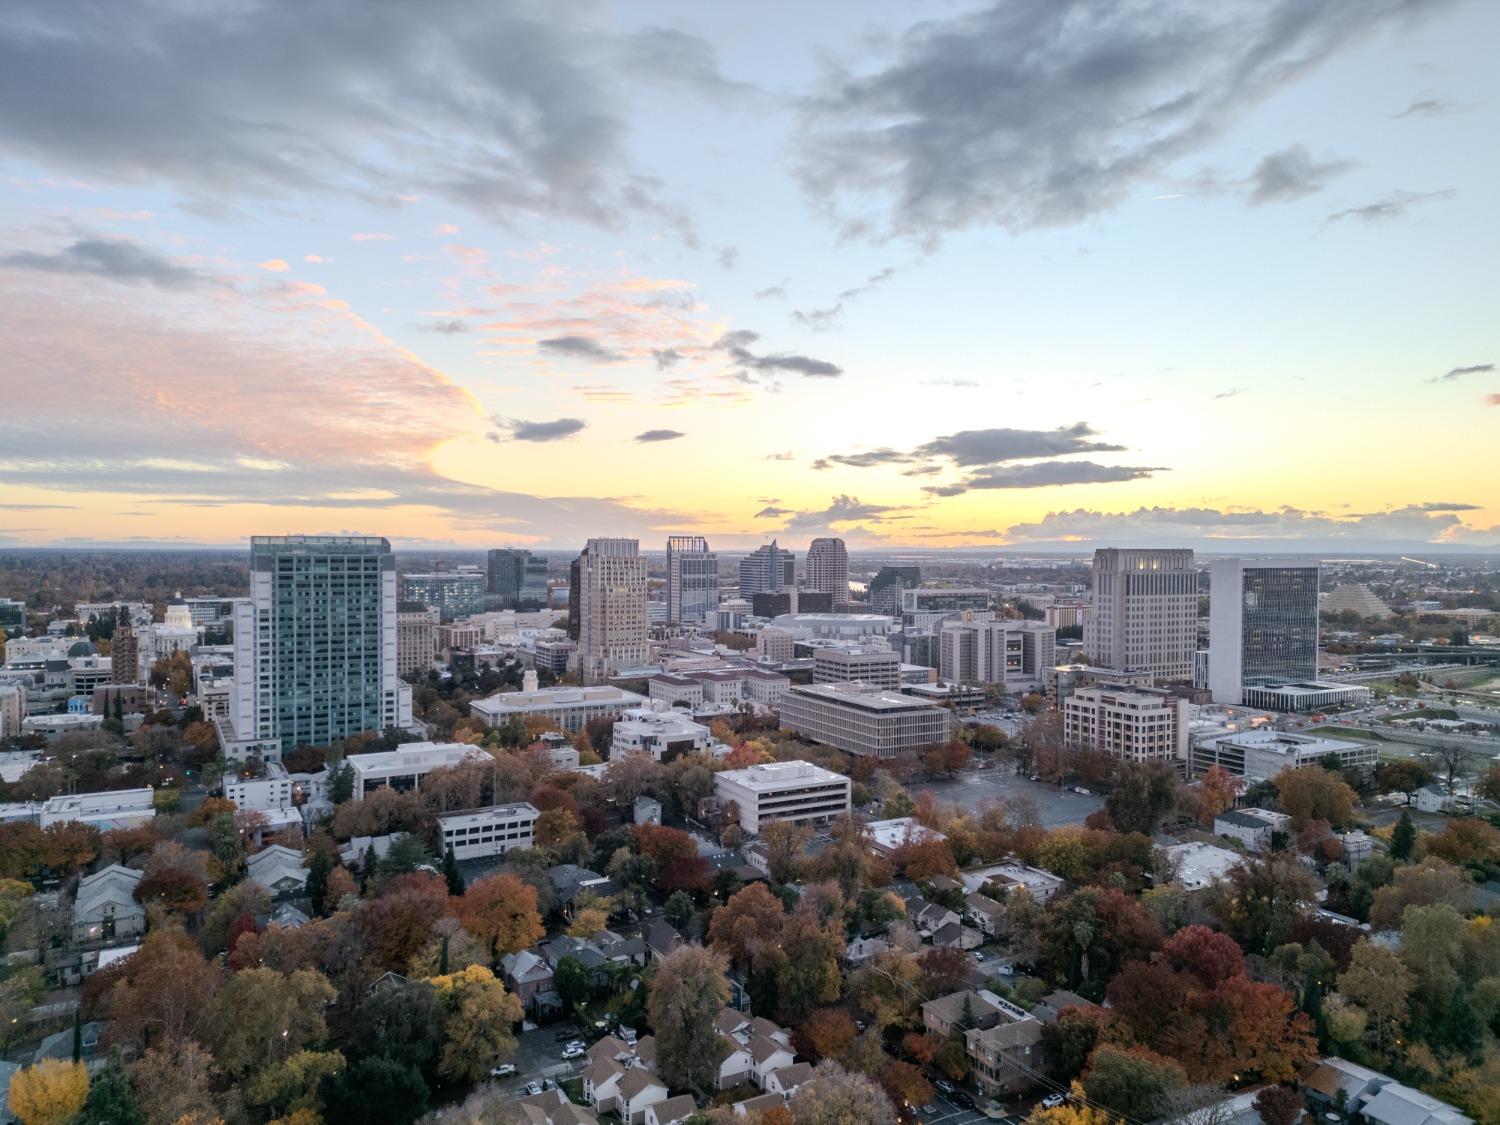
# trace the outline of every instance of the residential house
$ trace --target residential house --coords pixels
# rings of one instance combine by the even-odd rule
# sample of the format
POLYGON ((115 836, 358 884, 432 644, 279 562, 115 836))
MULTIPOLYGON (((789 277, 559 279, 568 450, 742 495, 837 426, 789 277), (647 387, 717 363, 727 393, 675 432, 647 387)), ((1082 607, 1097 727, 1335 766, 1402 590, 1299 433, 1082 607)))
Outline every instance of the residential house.
POLYGON ((74 938, 77 945, 92 945, 135 936, 145 932, 147 922, 145 910, 132 896, 142 877, 142 872, 117 864, 113 864, 81 880, 74 901, 74 938))
POLYGON ((296 896, 304 892, 308 877, 308 871, 303 865, 303 853, 281 845, 272 845, 248 858, 246 862, 246 879, 259 885, 273 898, 296 896))
POLYGON ((571 919, 573 915, 573 903, 581 896, 602 899, 610 897, 621 889, 607 876, 573 864, 561 864, 547 869, 547 874, 557 894, 558 906, 565 918, 571 919))
POLYGON ((1432 783, 1419 788, 1413 795, 1413 804, 1419 811, 1428 812, 1445 812, 1452 803, 1453 797, 1443 785, 1436 783, 1432 783))
POLYGON ((970 892, 981 891, 996 899, 1024 888, 1038 904, 1045 904, 1064 887, 1066 881, 1048 871, 1011 861, 982 869, 963 873, 961 879, 965 890, 970 892))
POLYGON ((964 1033, 973 1028, 986 1028, 994 1026, 1001 1018, 1000 998, 988 990, 965 990, 924 1002, 921 1009, 924 1026, 939 1038, 948 1038, 956 1032, 964 1033))
POLYGON ((810 1079, 813 1068, 809 1062, 801 1062, 773 1071, 766 1077, 765 1088, 768 1093, 780 1094, 789 1100, 798 1087, 810 1079))
POLYGON ((658 917, 652 919, 643 929, 642 937, 651 960, 659 962, 676 949, 687 943, 678 930, 662 918, 658 917))
POLYGON ((752 1114, 760 1114, 772 1108, 785 1108, 785 1099, 781 1095, 773 1093, 764 1093, 733 1104, 733 1110, 736 1115, 742 1117, 747 1117, 752 1114))
POLYGON ((559 1088, 521 1098, 515 1103, 518 1125, 597 1125, 597 1119, 592 1112, 581 1106, 574 1105, 559 1088))
POLYGON ((1287 814, 1259 808, 1225 810, 1216 815, 1214 823, 1214 834, 1240 840, 1247 848, 1257 851, 1265 851, 1271 848, 1274 833, 1288 833, 1291 818, 1287 814))
MULTIPOLYGON (((33 1063, 49 1059, 71 1062, 73 1046, 73 1030, 71 1025, 65 1029, 44 1037, 34 1055, 33 1063)), ((80 1025, 81 1056, 83 1060, 93 1059, 98 1053, 104 1024, 90 1020, 80 1025)))
POLYGON ((890 950, 892 946, 885 938, 877 936, 859 937, 852 940, 846 945, 842 958, 846 966, 853 968, 859 967, 877 956, 890 950))
POLYGON ((767 1088, 767 1081, 771 1073, 793 1064, 795 1060, 795 1052, 790 1045, 788 1036, 778 1028, 779 1037, 775 1038, 762 1034, 755 1034, 749 1045, 752 1062, 752 1072, 757 1085, 763 1089, 767 1088))
POLYGON ((1059 1014, 1065 1009, 1071 1007, 1087 1008, 1096 1006, 1089 1001, 1073 992, 1063 989, 1058 989, 1044 996, 1031 1008, 1031 1014, 1046 1024, 1052 1024, 1056 1022, 1059 1014))
POLYGON ((993 940, 1006 936, 1009 930, 1005 906, 1000 902, 979 892, 974 892, 965 897, 964 919, 988 940, 993 940))
POLYGON ((946 907, 930 902, 918 895, 913 895, 905 899, 907 919, 921 938, 939 947, 956 948, 961 944, 962 926, 959 915, 946 907))
POLYGON ((973 1065, 973 1075, 982 1092, 989 1096, 1001 1096, 1018 1092, 1034 1085, 1036 1072, 1043 1069, 1042 1031, 1046 1024, 1022 1011, 1021 1018, 1008 1018, 986 1029, 975 1029, 968 1032, 965 1040, 968 1055, 973 1065))
POLYGON ((505 955, 501 960, 502 975, 507 988, 518 998, 528 1013, 539 1014, 556 1010, 561 1007, 561 1000, 554 986, 554 969, 537 951, 523 950, 505 955))
POLYGON ((617 1099, 615 1110, 626 1125, 643 1125, 647 1110, 652 1106, 668 1100, 668 1089, 664 1082, 651 1071, 641 1066, 634 1066, 626 1069, 617 1084, 617 1099))
POLYGON ((679 1125, 698 1110, 696 1102, 692 1095, 683 1094, 650 1105, 645 1109, 644 1125, 679 1125))
POLYGON ((1398 1082, 1382 1073, 1337 1057, 1328 1057, 1303 1075, 1301 1083, 1309 1104, 1318 1114, 1346 1122, 1360 1121, 1373 1125, 1472 1125, 1472 1120, 1453 1107, 1398 1082))

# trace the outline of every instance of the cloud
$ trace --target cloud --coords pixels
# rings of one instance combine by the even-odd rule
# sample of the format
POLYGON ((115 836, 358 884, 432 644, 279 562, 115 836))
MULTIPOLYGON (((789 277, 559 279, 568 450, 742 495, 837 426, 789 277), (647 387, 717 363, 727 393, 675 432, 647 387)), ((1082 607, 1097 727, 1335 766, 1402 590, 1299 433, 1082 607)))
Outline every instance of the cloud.
POLYGON ((1492 407, 1500 406, 1500 393, 1493 393, 1485 396, 1484 399, 1485 404, 1492 407))
POLYGON ((1454 103, 1432 98, 1414 100, 1402 111, 1393 115, 1394 120, 1412 117, 1427 117, 1443 115, 1460 108, 1454 103))
POLYGON ((99 236, 90 236, 78 240, 63 249, 50 253, 20 251, 0 255, 0 266, 56 273, 87 275, 119 282, 139 282, 165 289, 185 289, 205 284, 209 279, 199 271, 177 265, 161 252, 130 241, 99 236))
POLYGON ((850 454, 836 454, 821 458, 813 462, 812 467, 819 470, 826 469, 835 464, 858 468, 864 468, 890 464, 903 464, 912 461, 912 455, 886 447, 878 449, 850 454))
POLYGON ((730 355, 739 366, 752 370, 795 373, 808 377, 837 377, 845 373, 842 368, 830 362, 796 354, 757 354, 750 351, 748 345, 759 339, 759 334, 749 330, 734 330, 723 335, 716 346, 730 355))
POLYGON ((654 443, 672 441, 686 436, 685 432, 668 429, 650 429, 639 434, 633 439, 638 443, 654 443))
MULTIPOLYGON (((593 12, 522 3, 475 5, 467 0, 371 5, 361 0, 324 0, 316 5, 155 3, 136 6, 101 4, 82 20, 73 6, 45 0, 14 0, 0 29, 0 144, 14 157, 98 181, 176 189, 194 206, 221 211, 235 204, 316 194, 396 205, 432 195, 461 204, 505 224, 527 215, 567 218, 612 230, 638 215, 688 236, 691 226, 657 179, 635 166, 628 145, 628 93, 640 75, 620 68, 621 38, 595 25, 593 12)), ((687 52, 690 36, 663 32, 638 36, 636 54, 662 67, 661 80, 689 81, 699 90, 714 73, 687 52)), ((716 87, 727 94, 740 85, 720 77, 716 87)))
POLYGON ((1001 428, 961 431, 934 439, 918 447, 915 453, 928 457, 948 457, 958 466, 988 465, 1008 461, 1086 453, 1123 451, 1123 446, 1090 440, 1096 432, 1086 423, 1080 422, 1048 431, 1001 428))
POLYGON ((766 506, 755 514, 754 518, 758 519, 765 518, 776 518, 787 515, 792 514, 790 509, 786 509, 774 506, 766 506))
POLYGON ((1245 392, 1249 388, 1241 387, 1230 388, 1215 394, 1212 397, 1213 400, 1225 400, 1236 397, 1245 392))
POLYGON ((1251 190, 1248 201, 1253 206, 1269 203, 1293 201, 1321 191, 1330 180, 1356 166, 1354 161, 1334 159, 1320 162, 1313 160, 1303 145, 1295 144, 1285 149, 1271 153, 1262 158, 1250 176, 1251 190))
POLYGON ((417 325, 420 330, 428 332, 446 335, 454 335, 467 333, 471 331, 471 327, 467 322, 457 319, 447 319, 417 325))
POLYGON ((833 525, 864 521, 878 522, 887 513, 900 511, 900 507, 867 503, 848 495, 839 495, 832 498, 830 505, 823 509, 783 513, 789 515, 785 530, 789 532, 807 532, 833 529, 833 525))
POLYGON ((1427 380, 1428 383, 1439 383, 1453 381, 1474 374, 1488 374, 1495 371, 1495 364, 1491 363, 1455 367, 1441 375, 1432 377, 1427 380))
POLYGON ((824 308, 805 310, 795 310, 790 314, 793 321, 816 331, 828 330, 834 326, 842 315, 845 305, 882 285, 900 272, 897 267, 891 266, 882 269, 871 275, 863 282, 837 294, 832 305, 824 308))
POLYGON ((1401 511, 1433 513, 1468 511, 1480 510, 1480 505, 1460 502, 1422 502, 1417 504, 1408 505, 1401 511))
POLYGON ((939 378, 941 379, 925 380, 920 385, 953 389, 965 389, 976 388, 981 385, 978 381, 966 379, 950 378, 939 378))
MULTIPOLYGON (((495 420, 497 425, 507 432, 510 440, 528 442, 548 442, 566 439, 576 434, 586 428, 586 423, 580 418, 561 418, 552 421, 495 420)), ((491 433, 492 440, 501 440, 501 435, 491 433)))
POLYGON ((737 263, 740 251, 737 247, 726 246, 718 249, 717 254, 717 260, 722 269, 733 270, 737 263))
POLYGON ((805 100, 796 171, 804 188, 848 237, 909 237, 930 245, 949 232, 994 224, 1015 231, 1075 224, 1112 209, 1168 174, 1174 164, 1216 142, 1245 112, 1387 26, 1408 24, 1437 6, 1426 0, 1265 0, 1236 4, 1170 3, 1139 5, 1057 3, 1053 0, 998 0, 976 11, 922 20, 891 41, 888 58, 854 69, 832 66, 821 89, 805 100))
POLYGON ((1403 217, 1414 207, 1426 202, 1450 197, 1455 194, 1452 189, 1429 192, 1398 191, 1383 199, 1368 204, 1347 208, 1331 213, 1325 220, 1325 224, 1331 224, 1346 219, 1357 219, 1367 224, 1395 220, 1403 217))
POLYGON ((766 454, 763 459, 769 461, 791 461, 795 459, 795 454, 790 451, 783 451, 774 453, 766 454))
POLYGON ((652 350, 652 355, 658 370, 665 370, 669 369, 679 362, 683 357, 681 352, 674 348, 652 350))
POLYGON ((720 70, 717 52, 713 45, 697 36, 675 29, 652 26, 636 31, 623 40, 621 47, 623 62, 641 80, 661 85, 685 87, 697 96, 704 96, 722 103, 730 103, 761 92, 754 84, 726 78, 720 70))
POLYGON ((325 264, 329 263, 333 260, 315 253, 309 253, 304 255, 303 260, 308 263, 319 264, 325 264))
POLYGON ((263 270, 274 272, 287 272, 290 268, 289 264, 283 259, 270 259, 259 263, 259 268, 263 270))
POLYGON ((753 295, 755 299, 761 300, 772 299, 785 299, 787 295, 786 290, 784 285, 775 285, 754 291, 753 295))
POLYGON ((601 362, 617 362, 625 357, 600 344, 597 340, 582 336, 559 336, 538 341, 538 347, 543 351, 555 355, 601 362))
POLYGON ((924 486, 924 491, 936 496, 950 497, 974 490, 1023 489, 1064 485, 1110 483, 1146 478, 1163 469, 1156 467, 1107 466, 1088 461, 1046 461, 1019 465, 993 466, 971 475, 961 482, 944 485, 924 486))

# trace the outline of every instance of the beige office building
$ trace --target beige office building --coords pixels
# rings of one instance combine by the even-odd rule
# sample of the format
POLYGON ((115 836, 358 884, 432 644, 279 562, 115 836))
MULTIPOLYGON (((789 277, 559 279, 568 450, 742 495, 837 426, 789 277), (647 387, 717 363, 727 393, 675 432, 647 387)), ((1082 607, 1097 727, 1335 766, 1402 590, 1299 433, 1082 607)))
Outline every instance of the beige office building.
POLYGON ((1124 669, 1140 669, 1167 680, 1191 680, 1197 639, 1198 577, 1192 549, 1143 550, 1108 548, 1094 552, 1092 606, 1084 625, 1084 650, 1091 664, 1124 669))

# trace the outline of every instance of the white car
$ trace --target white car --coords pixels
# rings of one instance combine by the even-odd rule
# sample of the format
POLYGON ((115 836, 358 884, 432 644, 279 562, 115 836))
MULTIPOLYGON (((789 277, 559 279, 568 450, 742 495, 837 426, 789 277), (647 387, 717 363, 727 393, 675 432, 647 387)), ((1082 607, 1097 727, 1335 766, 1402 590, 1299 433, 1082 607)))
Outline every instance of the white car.
POLYGON ((1042 1101, 1041 1106, 1048 1109, 1055 1108, 1062 1105, 1066 1100, 1065 1095, 1058 1093, 1048 1094, 1042 1101))
POLYGON ((583 1057, 586 1053, 585 1049, 580 1045, 574 1044, 569 1044, 561 1053, 561 1059, 568 1061, 583 1057))
POLYGON ((501 1078, 513 1076, 517 1071, 517 1067, 513 1064, 506 1063, 491 1068, 489 1073, 492 1078, 501 1078))

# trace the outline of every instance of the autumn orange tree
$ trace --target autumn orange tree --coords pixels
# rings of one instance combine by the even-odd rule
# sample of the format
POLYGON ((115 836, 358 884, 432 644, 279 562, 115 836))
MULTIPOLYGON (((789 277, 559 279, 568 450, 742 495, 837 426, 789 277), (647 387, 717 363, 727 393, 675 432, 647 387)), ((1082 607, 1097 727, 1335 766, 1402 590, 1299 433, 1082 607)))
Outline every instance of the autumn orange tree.
POLYGON ((725 955, 737 969, 759 968, 769 948, 773 946, 780 931, 785 912, 782 902, 761 883, 755 882, 732 895, 724 907, 714 912, 709 930, 710 944, 725 955))
POLYGON ((458 905, 458 914, 466 929, 490 950, 495 959, 505 953, 517 952, 534 944, 544 936, 546 931, 538 914, 536 890, 515 875, 499 874, 478 880, 466 890, 458 905))

